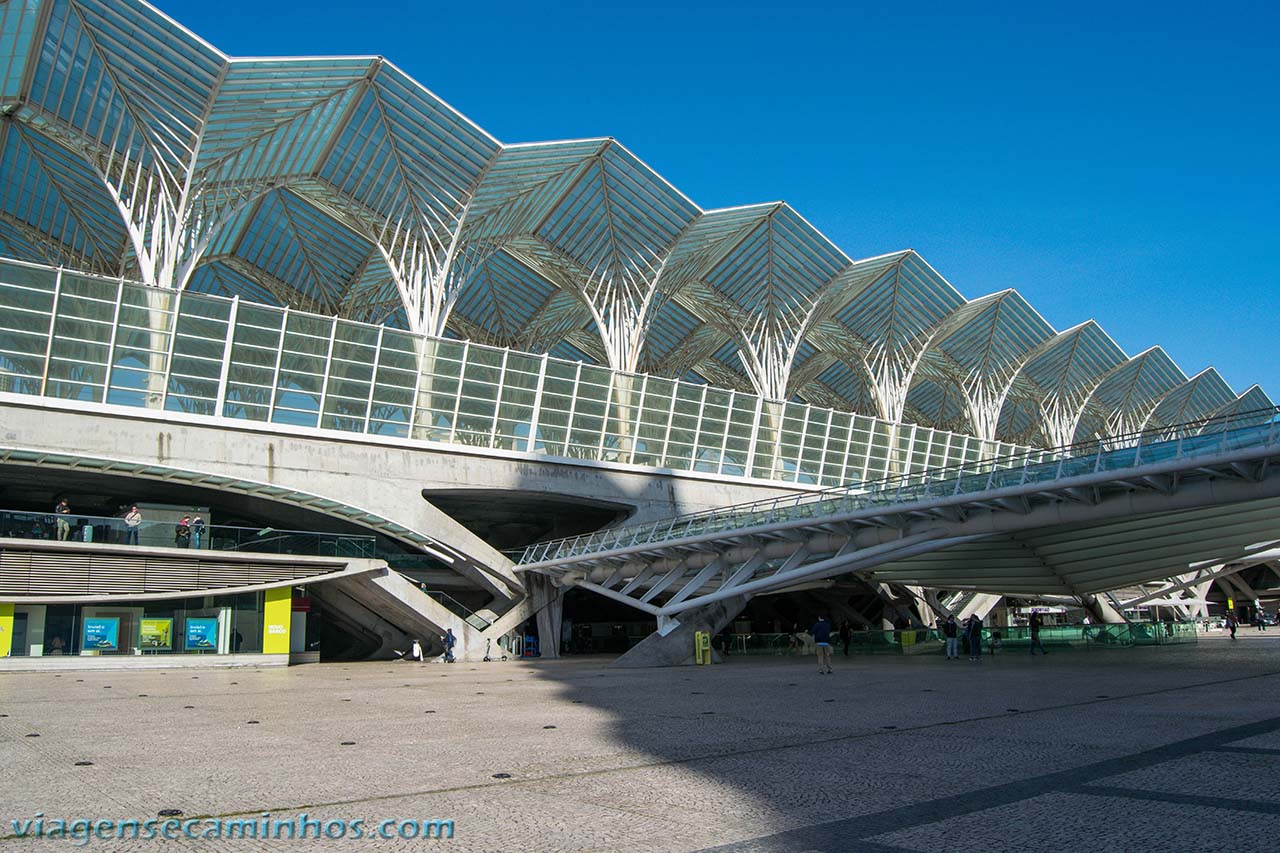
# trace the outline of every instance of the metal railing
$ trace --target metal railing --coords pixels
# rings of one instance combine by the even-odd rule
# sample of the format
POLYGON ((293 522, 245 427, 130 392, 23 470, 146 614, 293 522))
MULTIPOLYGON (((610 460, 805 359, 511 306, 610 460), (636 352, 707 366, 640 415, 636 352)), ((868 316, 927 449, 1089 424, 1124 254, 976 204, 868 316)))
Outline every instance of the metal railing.
POLYGON ((96 516, 81 513, 31 512, 16 510, 0 510, 0 536, 8 538, 132 545, 222 551, 364 558, 374 557, 376 540, 373 536, 276 529, 271 527, 254 528, 224 525, 207 525, 200 531, 187 526, 186 535, 181 534, 177 521, 142 520, 132 534, 123 517, 96 516))
POLYGON ((519 562, 524 564, 545 562, 574 556, 808 518, 817 519, 855 512, 875 506, 886 506, 1058 480, 1104 471, 1125 470, 1143 465, 1218 454, 1254 446, 1267 446, 1277 443, 1279 406, 1070 444, 1050 451, 1030 451, 804 494, 791 495, 668 518, 659 521, 537 543, 526 548, 519 562))
POLYGON ((425 589, 424 593, 433 599, 474 628, 482 631, 488 628, 492 623, 482 617, 452 596, 444 591, 425 589))

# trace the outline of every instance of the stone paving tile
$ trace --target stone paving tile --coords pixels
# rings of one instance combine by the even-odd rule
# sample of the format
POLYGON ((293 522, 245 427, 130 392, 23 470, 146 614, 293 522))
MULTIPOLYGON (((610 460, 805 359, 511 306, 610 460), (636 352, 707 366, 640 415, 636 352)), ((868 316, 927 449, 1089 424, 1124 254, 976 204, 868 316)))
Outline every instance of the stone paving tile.
POLYGON ((1110 787, 1131 788, 1144 791, 1226 798, 1271 803, 1280 807, 1280 755, 1256 755, 1241 753, 1205 752, 1134 772, 1108 777, 1098 783, 1110 787))
MULTIPOLYGON (((761 839, 778 832, 920 806, 922 826, 904 818, 903 839, 926 828, 929 803, 972 788, 1029 780, 1279 715, 1272 698, 1280 688, 1280 641, 1275 640, 1112 653, 1053 654, 1041 660, 1008 655, 976 664, 921 658, 838 658, 835 676, 817 676, 808 659, 736 659, 712 669, 608 670, 600 659, 478 665, 326 664, 269 671, 0 673, 0 761, 11 784, 0 786, 0 850, 51 849, 50 844, 7 839, 8 819, 35 814, 145 818, 171 807, 190 815, 310 812, 327 818, 433 817, 458 821, 454 850, 692 850, 761 839)), ((1046 795, 994 810, 995 822, 963 824, 974 849, 1000 849, 1022 811, 1038 816, 1046 795)), ((1057 792, 1104 818, 1208 806, 1057 792)), ((1164 765, 1117 780, 1137 792, 1177 793, 1195 771, 1164 765)), ((295 841, 166 841, 175 850, 301 849, 295 841)), ((1268 758, 1214 751, 1198 757, 1264 772, 1268 758)), ((1224 781, 1198 791, 1223 798, 1244 796, 1224 781)), ((1277 749, 1278 731, 1234 742, 1277 749)), ((423 841, 379 841, 378 850, 422 849, 423 841)), ((1240 821, 1275 828, 1276 815, 1253 812, 1240 821)), ((370 842, 324 841, 325 850, 367 849, 370 842)), ((118 841, 91 849, 141 850, 139 842, 118 841)), ((1256 782, 1270 803, 1275 788, 1256 782)))
POLYGON ((1273 749, 1280 750, 1280 732, 1260 735, 1235 742, 1233 746, 1245 748, 1250 748, 1273 749))
POLYGON ((1053 850, 1070 851, 1164 850, 1234 853, 1263 853, 1275 850, 1275 821, 1266 821, 1260 826, 1254 815, 1209 808, 1074 794, 1053 794, 1005 807, 979 811, 964 817, 928 824, 911 830, 874 836, 870 841, 910 850, 929 851, 946 850, 950 853, 1042 853, 1053 850))

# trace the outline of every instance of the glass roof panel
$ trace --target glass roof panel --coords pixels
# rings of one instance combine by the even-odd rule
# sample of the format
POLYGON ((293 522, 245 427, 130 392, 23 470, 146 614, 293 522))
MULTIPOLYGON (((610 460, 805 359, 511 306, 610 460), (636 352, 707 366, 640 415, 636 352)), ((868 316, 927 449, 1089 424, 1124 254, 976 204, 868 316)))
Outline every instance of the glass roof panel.
MULTIPOLYGON (((190 177, 200 189, 184 218, 133 216, 130 224, 144 231, 187 221, 214 233, 189 235, 204 260, 190 286, 408 326, 400 294, 418 287, 399 266, 400 288, 374 242, 412 244, 432 256, 428 277, 446 276, 442 301, 458 297, 443 333, 544 350, 555 347, 678 376, 691 369, 709 381, 741 387, 747 374, 737 347, 749 346, 752 382, 873 412, 866 373, 875 373, 877 406, 915 418, 952 420, 955 399, 1005 399, 997 431, 1026 435, 1048 420, 1092 425, 1150 417, 1153 422, 1234 404, 1217 373, 1186 381, 1162 352, 1140 369, 1120 370, 1127 356, 1092 322, 1058 335, 1012 290, 968 302, 913 250, 853 262, 789 206, 773 203, 705 212, 620 144, 609 138, 505 146, 390 63, 378 57, 230 59, 141 0, 44 0, 0 4, 0 160, 7 180, 0 190, 0 244, 8 253, 113 275, 152 275, 147 259, 133 257, 123 218, 95 168, 163 176, 174 196, 190 177), (621 282, 630 296, 653 294, 650 307, 624 306, 594 321, 586 299, 617 299, 602 285, 621 282), (625 334, 633 326, 646 336, 638 352, 625 334), (781 342, 768 366, 757 357, 781 342)), ((199 256, 166 261, 188 268, 199 256)), ((978 413, 987 431, 995 413, 978 413)))
POLYGON ((1186 423, 1209 415, 1237 399, 1229 386, 1216 370, 1209 367, 1165 396, 1151 414, 1146 426, 1156 426, 1186 423))
POLYGON ((1101 434, 1131 432, 1140 427, 1165 395, 1188 380, 1161 347, 1153 347, 1114 369, 1097 387, 1089 397, 1089 409, 1081 419, 1076 432, 1077 440, 1085 440, 1101 434))
POLYGON ((226 161, 218 172, 220 179, 245 179, 284 174, 308 174, 314 172, 325 142, 333 136, 363 80, 367 77, 372 61, 366 58, 348 59, 339 58, 323 62, 278 60, 233 60, 215 98, 199 153, 198 168, 211 168, 220 161, 226 161))

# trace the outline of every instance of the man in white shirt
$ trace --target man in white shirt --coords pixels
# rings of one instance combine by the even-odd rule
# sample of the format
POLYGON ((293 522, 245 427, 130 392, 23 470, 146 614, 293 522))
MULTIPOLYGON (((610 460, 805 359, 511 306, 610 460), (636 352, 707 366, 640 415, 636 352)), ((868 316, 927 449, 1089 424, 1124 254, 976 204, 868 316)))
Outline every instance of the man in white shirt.
POLYGON ((139 531, 142 520, 142 515, 136 505, 131 505, 124 518, 126 529, 126 537, 125 544, 138 545, 139 531))

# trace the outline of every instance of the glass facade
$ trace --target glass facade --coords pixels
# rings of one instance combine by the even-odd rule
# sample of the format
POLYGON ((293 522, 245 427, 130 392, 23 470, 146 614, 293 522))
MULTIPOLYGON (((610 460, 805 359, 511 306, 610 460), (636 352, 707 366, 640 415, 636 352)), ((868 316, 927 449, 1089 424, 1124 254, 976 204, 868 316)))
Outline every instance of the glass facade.
POLYGON ((1028 448, 945 431, 649 375, 620 373, 599 366, 453 340, 420 336, 395 329, 187 291, 174 291, 10 261, 0 263, 0 390, 54 398, 493 449, 820 486, 836 486, 1027 452, 1028 448))
POLYGON ((77 604, 19 604, 14 607, 11 656, 101 656, 214 655, 262 652, 264 603, 261 591, 234 595, 216 595, 141 602, 118 601, 77 604))

